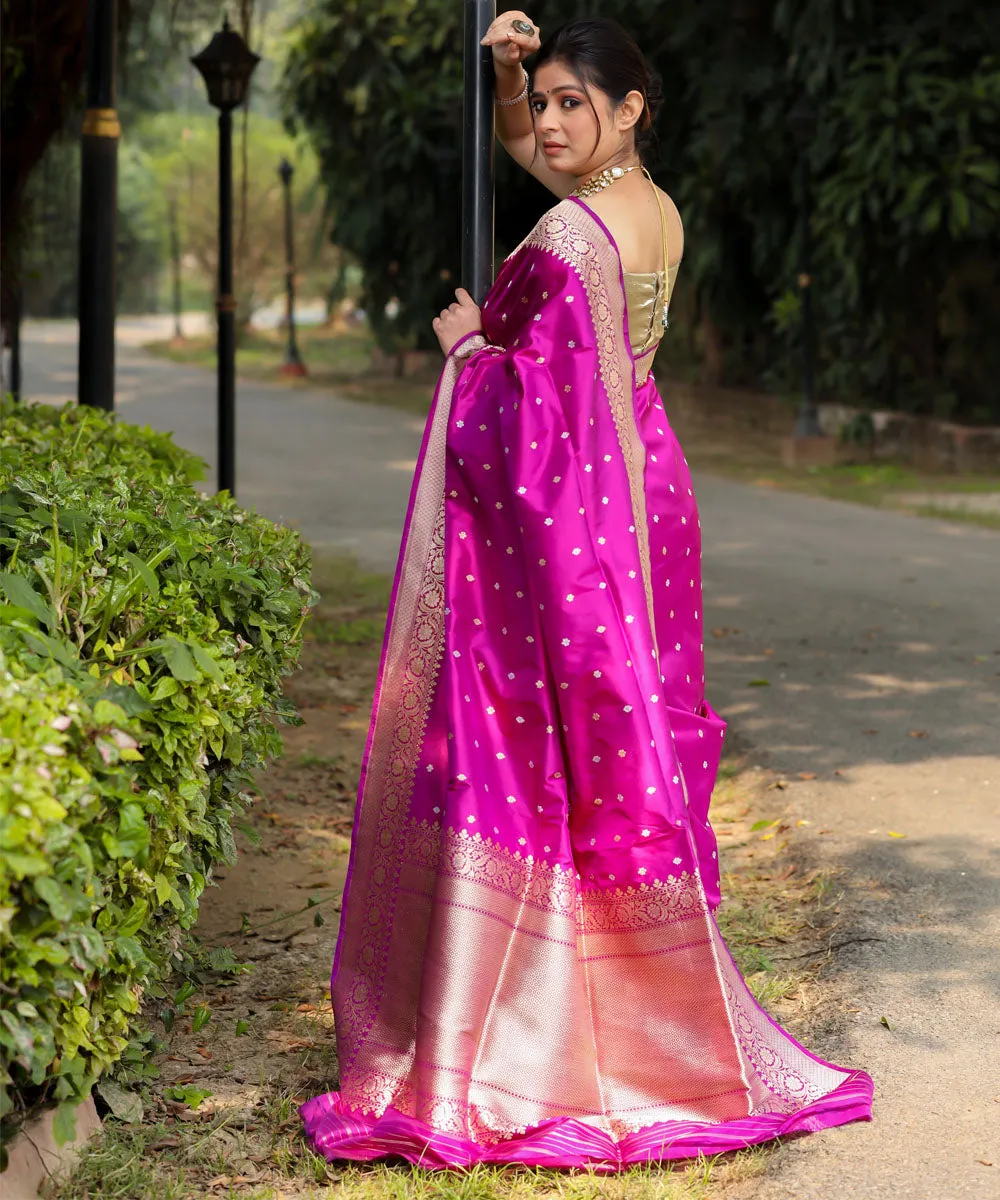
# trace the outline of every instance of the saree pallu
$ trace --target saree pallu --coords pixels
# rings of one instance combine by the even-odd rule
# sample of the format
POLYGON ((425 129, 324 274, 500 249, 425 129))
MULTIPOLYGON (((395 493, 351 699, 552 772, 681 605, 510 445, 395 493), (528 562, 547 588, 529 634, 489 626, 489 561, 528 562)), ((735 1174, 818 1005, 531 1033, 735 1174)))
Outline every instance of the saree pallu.
POLYGON ((803 1049, 756 1005, 718 932, 719 863, 707 812, 726 727, 704 700, 699 521, 688 470, 646 364, 632 360, 619 254, 610 233, 584 204, 567 199, 551 210, 505 262, 483 306, 484 333, 463 340, 445 363, 421 446, 396 573, 365 755, 332 987, 341 1087, 301 1107, 306 1133, 330 1160, 399 1156, 431 1168, 481 1162, 616 1170, 627 1164, 713 1153, 870 1116, 870 1077, 828 1064, 803 1049))

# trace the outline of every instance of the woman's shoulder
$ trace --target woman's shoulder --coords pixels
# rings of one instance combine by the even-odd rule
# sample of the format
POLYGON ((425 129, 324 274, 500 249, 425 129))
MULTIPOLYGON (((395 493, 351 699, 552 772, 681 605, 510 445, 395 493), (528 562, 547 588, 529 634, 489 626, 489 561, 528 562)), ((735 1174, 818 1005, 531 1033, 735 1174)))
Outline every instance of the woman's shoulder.
POLYGON ((661 222, 661 214, 666 226, 667 253, 670 265, 675 265, 683 255, 684 233, 679 210, 670 195, 655 185, 644 184, 627 192, 623 190, 616 194, 610 189, 593 197, 592 202, 594 213, 618 249, 624 269, 627 273, 647 274, 660 269, 662 254, 663 228, 661 222))

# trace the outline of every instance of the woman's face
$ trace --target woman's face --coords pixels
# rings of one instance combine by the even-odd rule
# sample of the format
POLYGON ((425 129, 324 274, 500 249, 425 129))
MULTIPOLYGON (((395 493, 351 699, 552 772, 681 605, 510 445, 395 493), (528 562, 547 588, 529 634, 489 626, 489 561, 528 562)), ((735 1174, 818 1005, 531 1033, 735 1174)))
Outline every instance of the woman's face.
POLYGON ((601 168, 614 156, 631 147, 633 139, 626 133, 633 126, 642 107, 642 98, 639 92, 630 92, 621 106, 616 107, 607 94, 590 84, 590 98, 600 117, 600 139, 594 113, 587 95, 574 74, 562 62, 549 61, 537 69, 529 101, 538 148, 552 170, 582 176, 601 168), (638 100, 638 113, 633 112, 638 100))

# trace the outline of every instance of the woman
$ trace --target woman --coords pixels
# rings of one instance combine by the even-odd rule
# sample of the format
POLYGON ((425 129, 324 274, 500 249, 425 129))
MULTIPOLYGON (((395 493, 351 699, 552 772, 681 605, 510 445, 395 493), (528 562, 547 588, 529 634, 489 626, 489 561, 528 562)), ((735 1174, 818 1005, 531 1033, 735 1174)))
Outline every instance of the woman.
POLYGON ((831 1066, 802 1049, 753 1002, 711 915, 720 898, 717 853, 707 814, 725 726, 704 701, 699 522, 688 471, 649 371, 684 241, 678 213, 638 165, 657 99, 654 82, 636 44, 611 20, 574 20, 541 46, 530 85, 520 61, 539 48, 538 32, 524 12, 506 12, 484 38, 496 57, 498 135, 512 156, 561 198, 506 260, 480 311, 465 291, 433 324, 447 357, 421 448, 394 586, 364 765, 332 990, 341 1068, 340 1089, 303 1104, 304 1125, 319 1150, 333 1160, 399 1155, 428 1167, 465 1166, 479 1162, 616 1169, 626 1164, 709 1154, 870 1116, 871 1081, 864 1073, 831 1066))

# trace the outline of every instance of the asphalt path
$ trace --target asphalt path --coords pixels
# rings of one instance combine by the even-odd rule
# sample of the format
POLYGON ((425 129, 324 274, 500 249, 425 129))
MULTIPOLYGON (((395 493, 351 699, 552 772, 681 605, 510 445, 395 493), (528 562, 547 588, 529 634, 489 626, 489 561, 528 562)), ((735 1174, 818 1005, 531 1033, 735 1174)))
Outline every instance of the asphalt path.
MULTIPOLYGON (((709 699, 762 760, 790 781, 776 797, 787 813, 795 853, 828 869, 842 895, 829 968, 824 973, 822 1018, 811 1048, 834 1061, 867 1068, 876 1080, 876 1120, 789 1142, 746 1193, 765 1200, 994 1200, 1000 1193, 1000 535, 984 529, 750 487, 703 475, 696 482, 703 521, 709 699)), ((319 549, 352 551, 367 566, 390 572, 394 565, 422 423, 395 411, 338 399, 325 391, 239 382, 237 488, 241 502, 297 527, 319 549)), ((125 420, 173 431, 178 442, 214 462, 214 378, 210 373, 157 360, 140 350, 140 341, 170 332, 148 322, 123 322, 119 332, 119 412, 125 420)), ((72 324, 28 324, 24 336, 25 394, 52 402, 74 395, 76 351, 72 324)))

